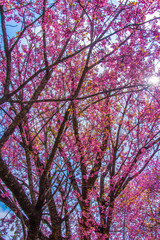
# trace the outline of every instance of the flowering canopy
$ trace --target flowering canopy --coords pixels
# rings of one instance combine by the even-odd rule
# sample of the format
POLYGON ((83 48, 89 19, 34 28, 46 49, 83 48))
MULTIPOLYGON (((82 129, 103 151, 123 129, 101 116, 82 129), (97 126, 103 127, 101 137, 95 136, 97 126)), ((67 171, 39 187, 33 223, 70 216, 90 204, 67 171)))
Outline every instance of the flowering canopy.
POLYGON ((42 239, 46 240, 69 239, 159 239, 159 208, 158 195, 160 177, 159 172, 160 118, 160 103, 159 84, 155 87, 148 84, 148 80, 152 75, 159 74, 155 65, 159 60, 160 53, 159 12, 159 0, 120 1, 102 0, 59 0, 55 1, 39 0, 26 1, 4 0, 0 2, 1 23, 0 86, 0 123, 0 200, 11 210, 10 214, 1 220, 1 229, 2 237, 7 235, 8 226, 12 226, 15 238, 31 240, 42 239))

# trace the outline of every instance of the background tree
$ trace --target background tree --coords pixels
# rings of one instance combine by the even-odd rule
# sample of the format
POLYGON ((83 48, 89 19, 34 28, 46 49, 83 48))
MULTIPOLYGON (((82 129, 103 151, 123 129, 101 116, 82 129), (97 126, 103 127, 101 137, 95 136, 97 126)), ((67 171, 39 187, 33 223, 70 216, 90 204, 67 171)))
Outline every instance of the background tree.
POLYGON ((156 74, 155 67, 159 60, 159 7, 159 1, 102 1, 98 0, 88 1, 59 1, 10 1, 6 0, 0 2, 1 24, 1 86, 1 94, 0 165, 0 201, 10 208, 11 212, 7 217, 2 219, 1 229, 2 237, 6 236, 6 225, 14 225, 16 229, 14 236, 23 239, 51 239, 116 239, 134 238, 158 239, 158 191, 155 199, 152 189, 158 189, 159 174, 153 174, 160 168, 158 163, 160 132, 159 126, 160 114, 159 86, 148 86, 148 80, 151 76, 156 74))

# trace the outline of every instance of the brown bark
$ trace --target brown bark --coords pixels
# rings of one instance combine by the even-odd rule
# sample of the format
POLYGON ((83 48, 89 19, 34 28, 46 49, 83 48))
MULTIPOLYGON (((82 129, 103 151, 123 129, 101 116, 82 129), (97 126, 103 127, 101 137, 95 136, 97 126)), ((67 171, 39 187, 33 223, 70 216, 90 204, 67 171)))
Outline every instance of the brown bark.
POLYGON ((38 240, 40 225, 41 218, 42 214, 42 211, 40 209, 38 210, 39 209, 35 210, 33 214, 30 218, 29 220, 29 224, 28 231, 27 240, 38 240))

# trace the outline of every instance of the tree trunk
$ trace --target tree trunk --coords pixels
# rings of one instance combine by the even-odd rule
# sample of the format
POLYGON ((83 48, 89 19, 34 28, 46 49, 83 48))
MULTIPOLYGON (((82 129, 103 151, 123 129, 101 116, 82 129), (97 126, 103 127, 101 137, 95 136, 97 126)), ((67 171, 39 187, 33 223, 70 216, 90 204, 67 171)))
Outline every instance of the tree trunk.
POLYGON ((38 240, 38 237, 39 229, 35 228, 37 227, 33 228, 35 227, 30 227, 28 231, 28 233, 27 240, 38 240))
POLYGON ((61 224, 57 225, 54 226, 54 231, 52 233, 49 237, 49 240, 62 240, 61 229, 61 224))
POLYGON ((89 203, 85 203, 85 202, 83 203, 82 212, 81 224, 82 230, 82 238, 80 239, 85 240, 91 240, 91 238, 88 234, 87 232, 89 231, 92 225, 91 221, 88 221, 92 219, 92 218, 89 211, 90 211, 89 207, 89 203))
POLYGON ((109 208, 109 212, 107 222, 106 233, 108 237, 106 237, 106 240, 109 240, 109 236, 111 224, 113 216, 114 202, 115 201, 111 201, 110 204, 109 208))
POLYGON ((30 216, 29 222, 29 226, 28 231, 27 240, 38 240, 38 238, 40 227, 41 218, 42 214, 40 210, 39 212, 38 210, 34 212, 32 216, 30 216))

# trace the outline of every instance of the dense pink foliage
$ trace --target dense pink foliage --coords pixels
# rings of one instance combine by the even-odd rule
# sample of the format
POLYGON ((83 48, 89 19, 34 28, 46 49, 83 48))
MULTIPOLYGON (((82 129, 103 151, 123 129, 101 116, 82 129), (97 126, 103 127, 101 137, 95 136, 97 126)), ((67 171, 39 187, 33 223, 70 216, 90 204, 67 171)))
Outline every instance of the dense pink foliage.
POLYGON ((5 0, 0 2, 1 25, 0 40, 1 45, 0 54, 0 163, 0 200, 11 210, 9 214, 1 219, 0 228, 2 239, 11 234, 17 239, 36 240, 80 239, 84 240, 131 239, 160 239, 160 204, 159 200, 160 178, 159 170, 160 128, 160 85, 148 85, 149 78, 154 75, 159 76, 158 64, 160 55, 160 44, 159 20, 160 4, 158 0, 121 1, 101 0, 59 0, 55 1, 41 0, 5 0))

